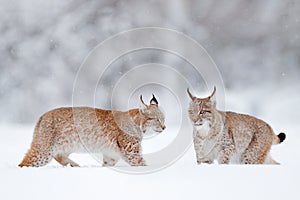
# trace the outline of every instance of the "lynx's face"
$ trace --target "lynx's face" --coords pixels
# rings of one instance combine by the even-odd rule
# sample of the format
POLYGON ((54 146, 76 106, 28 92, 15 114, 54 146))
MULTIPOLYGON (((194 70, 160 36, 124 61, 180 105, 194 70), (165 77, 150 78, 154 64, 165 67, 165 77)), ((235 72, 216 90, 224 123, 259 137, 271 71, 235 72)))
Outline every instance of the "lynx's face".
POLYGON ((214 121, 214 115, 216 107, 216 103, 214 99, 215 99, 214 95, 215 93, 215 89, 212 95, 206 98, 201 99, 201 98, 194 97, 188 90, 188 93, 192 101, 190 102, 188 111, 189 115, 189 117, 194 127, 199 127, 204 125, 206 124, 210 126, 208 127, 211 127, 214 121))
POLYGON ((159 108, 158 103, 156 99, 153 94, 153 97, 151 101, 150 100, 150 105, 146 105, 143 101, 141 97, 141 101, 140 112, 141 113, 144 119, 141 125, 142 126, 141 128, 145 134, 151 134, 151 132, 160 133, 166 128, 165 124, 165 119, 164 115, 159 108))
POLYGON ((201 126, 207 123, 210 125, 211 125, 213 117, 213 112, 214 112, 210 102, 209 103, 208 99, 201 99, 197 98, 191 102, 188 110, 190 119, 192 122, 194 126, 201 126))

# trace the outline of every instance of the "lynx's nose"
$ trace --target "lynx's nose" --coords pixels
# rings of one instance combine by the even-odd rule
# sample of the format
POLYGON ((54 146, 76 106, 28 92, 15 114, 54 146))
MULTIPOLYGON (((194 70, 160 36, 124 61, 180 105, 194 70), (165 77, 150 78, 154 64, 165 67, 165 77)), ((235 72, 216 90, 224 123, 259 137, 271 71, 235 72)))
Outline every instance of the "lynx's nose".
POLYGON ((165 124, 164 126, 163 124, 162 129, 165 130, 166 128, 165 124))

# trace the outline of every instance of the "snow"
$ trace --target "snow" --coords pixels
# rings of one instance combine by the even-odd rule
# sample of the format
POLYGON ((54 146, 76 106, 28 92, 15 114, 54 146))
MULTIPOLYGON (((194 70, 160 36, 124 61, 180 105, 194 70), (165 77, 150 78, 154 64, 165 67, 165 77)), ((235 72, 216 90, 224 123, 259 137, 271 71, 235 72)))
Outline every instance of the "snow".
MULTIPOLYGON (((276 113, 280 108, 288 105, 292 107, 298 104, 298 95, 291 93, 288 101, 277 101, 273 98, 272 104, 267 105, 267 98, 258 107, 262 110, 251 110, 271 124, 275 132, 284 131, 287 135, 287 139, 283 143, 272 147, 272 155, 275 160, 280 162, 281 166, 267 165, 260 166, 226 165, 197 165, 194 151, 192 147, 176 162, 171 166, 154 173, 137 175, 121 173, 109 168, 103 167, 88 154, 78 155, 71 155, 72 159, 81 164, 81 168, 62 167, 54 161, 42 168, 17 168, 18 164, 29 147, 31 140, 34 125, 6 124, 1 126, 0 131, 1 136, 0 147, 0 177, 1 199, 68 199, 104 199, 108 198, 133 199, 215 199, 287 199, 300 199, 300 174, 299 170, 300 164, 300 153, 299 149, 300 137, 300 125, 296 122, 299 118, 299 114, 295 114, 292 109, 284 110, 285 118, 279 115, 267 113, 272 111, 276 113), (289 118, 288 113, 293 114, 293 118, 289 118)), ((227 92, 227 108, 247 112, 247 108, 253 101, 246 92, 242 93, 227 92)), ((169 126, 164 134, 168 135, 177 130, 169 126)), ((118 166, 124 169, 128 168, 125 163, 119 161, 118 166)), ((282 89, 283 94, 291 90, 291 87, 286 90, 282 89)), ((152 136, 149 140, 156 140, 152 136)), ((171 142, 166 138, 167 143, 171 142)))
POLYGON ((28 199, 104 199, 108 198, 121 199, 218 199, 299 199, 299 174, 294 174, 300 166, 292 166, 288 167, 280 166, 253 166, 249 167, 245 166, 197 166, 193 163, 186 163, 186 165, 175 165, 165 170, 154 174, 142 175, 133 175, 121 174, 105 168, 59 168, 21 169, 11 168, 1 172, 1 195, 3 199, 17 199, 21 198, 28 199))

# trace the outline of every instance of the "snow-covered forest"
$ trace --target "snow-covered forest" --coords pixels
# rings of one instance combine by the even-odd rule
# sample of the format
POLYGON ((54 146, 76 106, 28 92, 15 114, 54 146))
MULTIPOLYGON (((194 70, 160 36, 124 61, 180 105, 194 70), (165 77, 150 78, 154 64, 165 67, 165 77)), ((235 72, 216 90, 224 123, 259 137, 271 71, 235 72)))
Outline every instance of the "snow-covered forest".
MULTIPOLYGON (((151 26, 169 28, 182 32, 198 41, 208 52, 221 72, 223 79, 228 90, 244 90, 268 85, 278 92, 283 85, 299 85, 300 65, 299 57, 300 47, 300 7, 299 2, 294 0, 282 1, 249 1, 233 0, 229 2, 225 1, 198 1, 194 0, 140 1, 83 0, 65 1, 56 0, 45 2, 37 0, 16 1, 1 0, 0 13, 0 28, 1 32, 0 59, 0 86, 1 97, 0 112, 5 114, 0 117, 0 122, 8 122, 33 123, 39 115, 51 108, 61 105, 70 105, 73 85, 76 73, 84 59, 96 45, 110 36, 132 28, 151 26)), ((153 61, 159 61, 156 55, 151 57, 146 51, 140 59, 147 59, 153 61)), ((120 67, 130 66, 129 62, 123 63, 120 67)), ((273 93, 270 88, 266 93, 273 93)), ((90 77, 87 73, 87 82, 90 77)))
MULTIPOLYGON (((47 1, 33 0, 0 0, 0 157, 0 197, 6 199, 51 199, 108 198, 113 197, 125 199, 201 199, 300 199, 300 175, 299 171, 300 157, 300 92, 300 0, 272 0, 262 1, 232 0, 228 1, 208 0, 70 0, 66 1, 56 0, 47 1), (218 90, 218 100, 224 101, 224 109, 253 115, 264 120, 271 125, 276 133, 283 131, 288 135, 285 142, 271 149, 273 157, 283 165, 279 166, 242 166, 196 165, 194 149, 190 147, 172 166, 156 173, 137 176, 119 173, 103 167, 91 157, 80 155, 72 155, 84 168, 75 169, 67 167, 61 167, 54 161, 44 168, 36 169, 19 169, 17 166, 30 144, 35 123, 42 114, 54 108, 73 105, 74 85, 78 71, 95 47, 108 38, 123 31, 143 27, 158 27, 178 31, 193 39, 201 45, 216 65, 223 82, 224 91, 218 90)), ((105 98, 117 82, 136 66, 152 63, 153 69, 160 68, 155 63, 173 67, 193 85, 193 92, 197 95, 207 95, 213 90, 205 83, 205 77, 196 76, 187 62, 167 52, 153 49, 142 49, 125 55, 117 59, 105 73, 105 78, 97 83, 94 93, 97 107, 108 109, 112 108, 110 99, 105 98)), ((143 91, 142 85, 133 92, 130 84, 118 92, 118 99, 130 94, 132 99, 124 99, 132 107, 137 106, 139 94, 143 94, 147 104, 153 92, 157 97, 166 114, 167 128, 162 136, 147 139, 143 144, 144 152, 149 153, 162 148, 173 141, 180 126, 181 116, 188 109, 183 105, 179 105, 178 101, 188 96, 175 96, 177 91, 182 91, 186 95, 186 86, 179 81, 180 76, 168 72, 162 73, 153 70, 148 72, 147 76, 162 79, 170 84, 170 88, 161 88, 154 83, 143 91)), ((81 76, 83 85, 94 87, 95 71, 86 69, 81 76)), ((141 81, 143 77, 133 77, 127 76, 128 80, 141 81)), ((121 101, 116 101, 117 107, 126 110, 121 101)), ((187 134, 191 137, 191 127, 187 126, 187 134)), ((125 44, 120 43, 120 50, 125 44)))

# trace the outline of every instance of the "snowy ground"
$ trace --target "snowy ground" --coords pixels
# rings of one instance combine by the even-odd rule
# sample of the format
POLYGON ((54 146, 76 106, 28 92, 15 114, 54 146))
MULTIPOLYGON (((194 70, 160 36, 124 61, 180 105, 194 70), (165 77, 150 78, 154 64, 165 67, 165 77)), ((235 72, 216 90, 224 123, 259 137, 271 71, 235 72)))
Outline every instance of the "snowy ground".
POLYGON ((241 92, 237 94, 227 93, 227 107, 243 112, 253 113, 264 119, 271 124, 275 132, 283 131, 288 134, 286 141, 282 144, 273 147, 272 152, 274 159, 282 163, 280 166, 250 166, 232 165, 228 166, 214 165, 196 165, 193 147, 175 164, 161 171, 152 174, 136 175, 125 174, 103 167, 88 155, 73 155, 74 159, 84 166, 80 168, 61 167, 54 161, 42 168, 18 168, 17 166, 30 144, 34 125, 23 126, 19 125, 2 125, 0 129, 1 140, 0 145, 0 177, 1 199, 105 199, 109 198, 132 199, 228 199, 291 199, 300 200, 300 194, 300 147, 300 136, 299 114, 295 112, 299 109, 299 97, 288 90, 281 91, 281 98, 266 98, 257 106, 251 104, 255 98, 241 92), (283 96, 290 94, 289 99, 284 100, 283 96), (239 102, 235 97, 239 95, 239 102))

